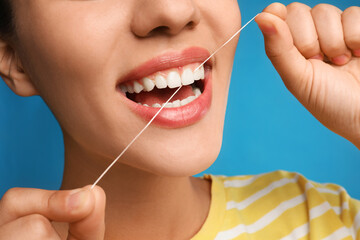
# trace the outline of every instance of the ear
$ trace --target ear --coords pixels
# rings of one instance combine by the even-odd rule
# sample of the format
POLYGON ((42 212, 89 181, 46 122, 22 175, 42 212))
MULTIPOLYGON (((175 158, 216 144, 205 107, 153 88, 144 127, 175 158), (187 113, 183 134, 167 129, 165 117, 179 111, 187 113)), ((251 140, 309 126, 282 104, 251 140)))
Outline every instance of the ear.
POLYGON ((24 96, 25 97, 29 96, 38 95, 38 92, 35 87, 27 75, 24 71, 21 62, 13 48, 5 41, 0 38, 0 75, 5 82, 14 93, 20 96, 24 96))

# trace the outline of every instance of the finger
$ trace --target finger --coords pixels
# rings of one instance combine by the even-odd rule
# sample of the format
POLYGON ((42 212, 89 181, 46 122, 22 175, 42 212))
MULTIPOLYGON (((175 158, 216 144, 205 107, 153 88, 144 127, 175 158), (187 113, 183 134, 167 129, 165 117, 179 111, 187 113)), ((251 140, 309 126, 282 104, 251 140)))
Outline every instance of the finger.
POLYGON ((105 193, 102 188, 96 186, 92 191, 94 198, 94 208, 90 214, 85 218, 79 221, 70 224, 69 229, 69 235, 68 240, 103 240, 105 233, 105 210, 106 198, 105 193))
POLYGON ((16 219, 27 215, 38 214, 42 215, 51 220, 62 222, 72 222, 80 220, 90 214, 94 206, 94 197, 88 188, 79 189, 70 191, 51 191, 36 189, 31 189, 15 188, 10 190, 5 194, 0 202, 0 212, 2 213, 0 216, 0 226, 16 219))
POLYGON ((360 57, 360 7, 355 7, 355 6, 347 9, 342 13, 342 17, 343 29, 345 38, 345 42, 349 49, 353 51, 354 56, 360 57))
POLYGON ((311 58, 319 59, 323 60, 317 33, 311 13, 311 8, 304 4, 295 2, 287 6, 287 12, 288 10, 286 21, 290 29, 291 33, 293 37, 294 43, 297 48, 304 57, 308 59, 311 58))
POLYGON ((265 42, 265 48, 267 55, 282 78, 287 88, 299 99, 305 99, 308 94, 309 89, 306 89, 308 77, 304 74, 312 74, 309 71, 309 63, 294 45, 292 36, 289 28, 285 21, 278 17, 274 13, 268 12, 260 13, 255 20, 258 24, 263 33, 265 42))
POLYGON ((347 47, 344 40, 344 35, 341 18, 341 10, 332 5, 324 4, 320 4, 316 6, 311 11, 319 38, 320 46, 325 55, 336 65, 343 65, 347 63, 350 59, 352 54, 347 47))
POLYGON ((37 214, 32 214, 34 215, 30 215, 23 217, 19 218, 0 227, 0 240, 25 240, 23 239, 30 240, 60 240, 60 238, 56 232, 52 227, 48 219, 41 215, 37 214))
POLYGON ((286 8, 283 4, 279 3, 272 3, 263 10, 263 12, 266 12, 274 14, 283 20, 286 20, 287 16, 288 13, 286 8))

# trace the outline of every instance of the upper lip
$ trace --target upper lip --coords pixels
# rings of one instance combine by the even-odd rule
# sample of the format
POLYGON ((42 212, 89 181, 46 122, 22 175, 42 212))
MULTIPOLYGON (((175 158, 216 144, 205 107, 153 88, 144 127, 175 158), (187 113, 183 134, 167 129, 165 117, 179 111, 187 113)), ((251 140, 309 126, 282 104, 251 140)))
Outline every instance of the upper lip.
MULTIPOLYGON (((210 55, 209 51, 203 48, 199 47, 191 47, 185 49, 181 51, 174 51, 168 52, 153 58, 145 62, 139 66, 130 71, 130 72, 120 79, 118 83, 121 83, 141 79, 152 74, 160 71, 178 67, 184 66, 188 64, 199 62, 204 62, 210 55)), ((210 66, 212 65, 212 61, 213 60, 209 59, 206 64, 210 66)))

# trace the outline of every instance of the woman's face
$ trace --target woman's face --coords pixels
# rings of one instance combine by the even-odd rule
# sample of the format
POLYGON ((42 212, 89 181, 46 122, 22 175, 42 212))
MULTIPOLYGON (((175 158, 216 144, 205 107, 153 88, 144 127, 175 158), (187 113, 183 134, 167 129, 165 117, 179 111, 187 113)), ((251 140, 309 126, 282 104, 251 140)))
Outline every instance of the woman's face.
POLYGON ((175 176, 188 176, 204 170, 210 166, 216 158, 220 150, 227 95, 233 60, 237 41, 232 42, 216 55, 205 66, 204 75, 201 70, 194 73, 195 68, 231 36, 241 25, 240 14, 236 0, 155 0, 38 0, 26 1, 18 0, 14 2, 17 26, 15 46, 25 70, 38 92, 46 102, 58 120, 64 132, 65 144, 79 147, 84 151, 109 160, 113 160, 143 127, 159 108, 155 107, 164 103, 181 83, 183 86, 168 108, 164 108, 156 120, 127 152, 120 162, 160 175, 175 176))

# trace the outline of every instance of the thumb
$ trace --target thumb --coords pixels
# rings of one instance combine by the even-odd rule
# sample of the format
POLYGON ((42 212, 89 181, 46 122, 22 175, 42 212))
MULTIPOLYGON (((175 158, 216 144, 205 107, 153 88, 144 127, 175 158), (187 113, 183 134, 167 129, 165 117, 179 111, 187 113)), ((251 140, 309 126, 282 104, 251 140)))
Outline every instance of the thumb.
POLYGON ((311 80, 312 73, 311 69, 312 69, 311 63, 307 61, 294 45, 293 37, 287 24, 285 21, 287 12, 287 10, 285 6, 279 3, 274 3, 269 6, 260 14, 255 19, 264 36, 265 44, 265 48, 267 55, 278 72, 287 88, 301 101, 301 99, 306 99, 306 86, 308 86, 307 81, 311 80))
POLYGON ((94 197, 94 207, 90 214, 84 218, 76 222, 72 222, 69 226, 69 231, 68 240, 103 240, 105 233, 105 212, 106 198, 105 193, 102 188, 97 186, 93 189, 90 189, 90 186, 86 186, 91 192, 94 197))

